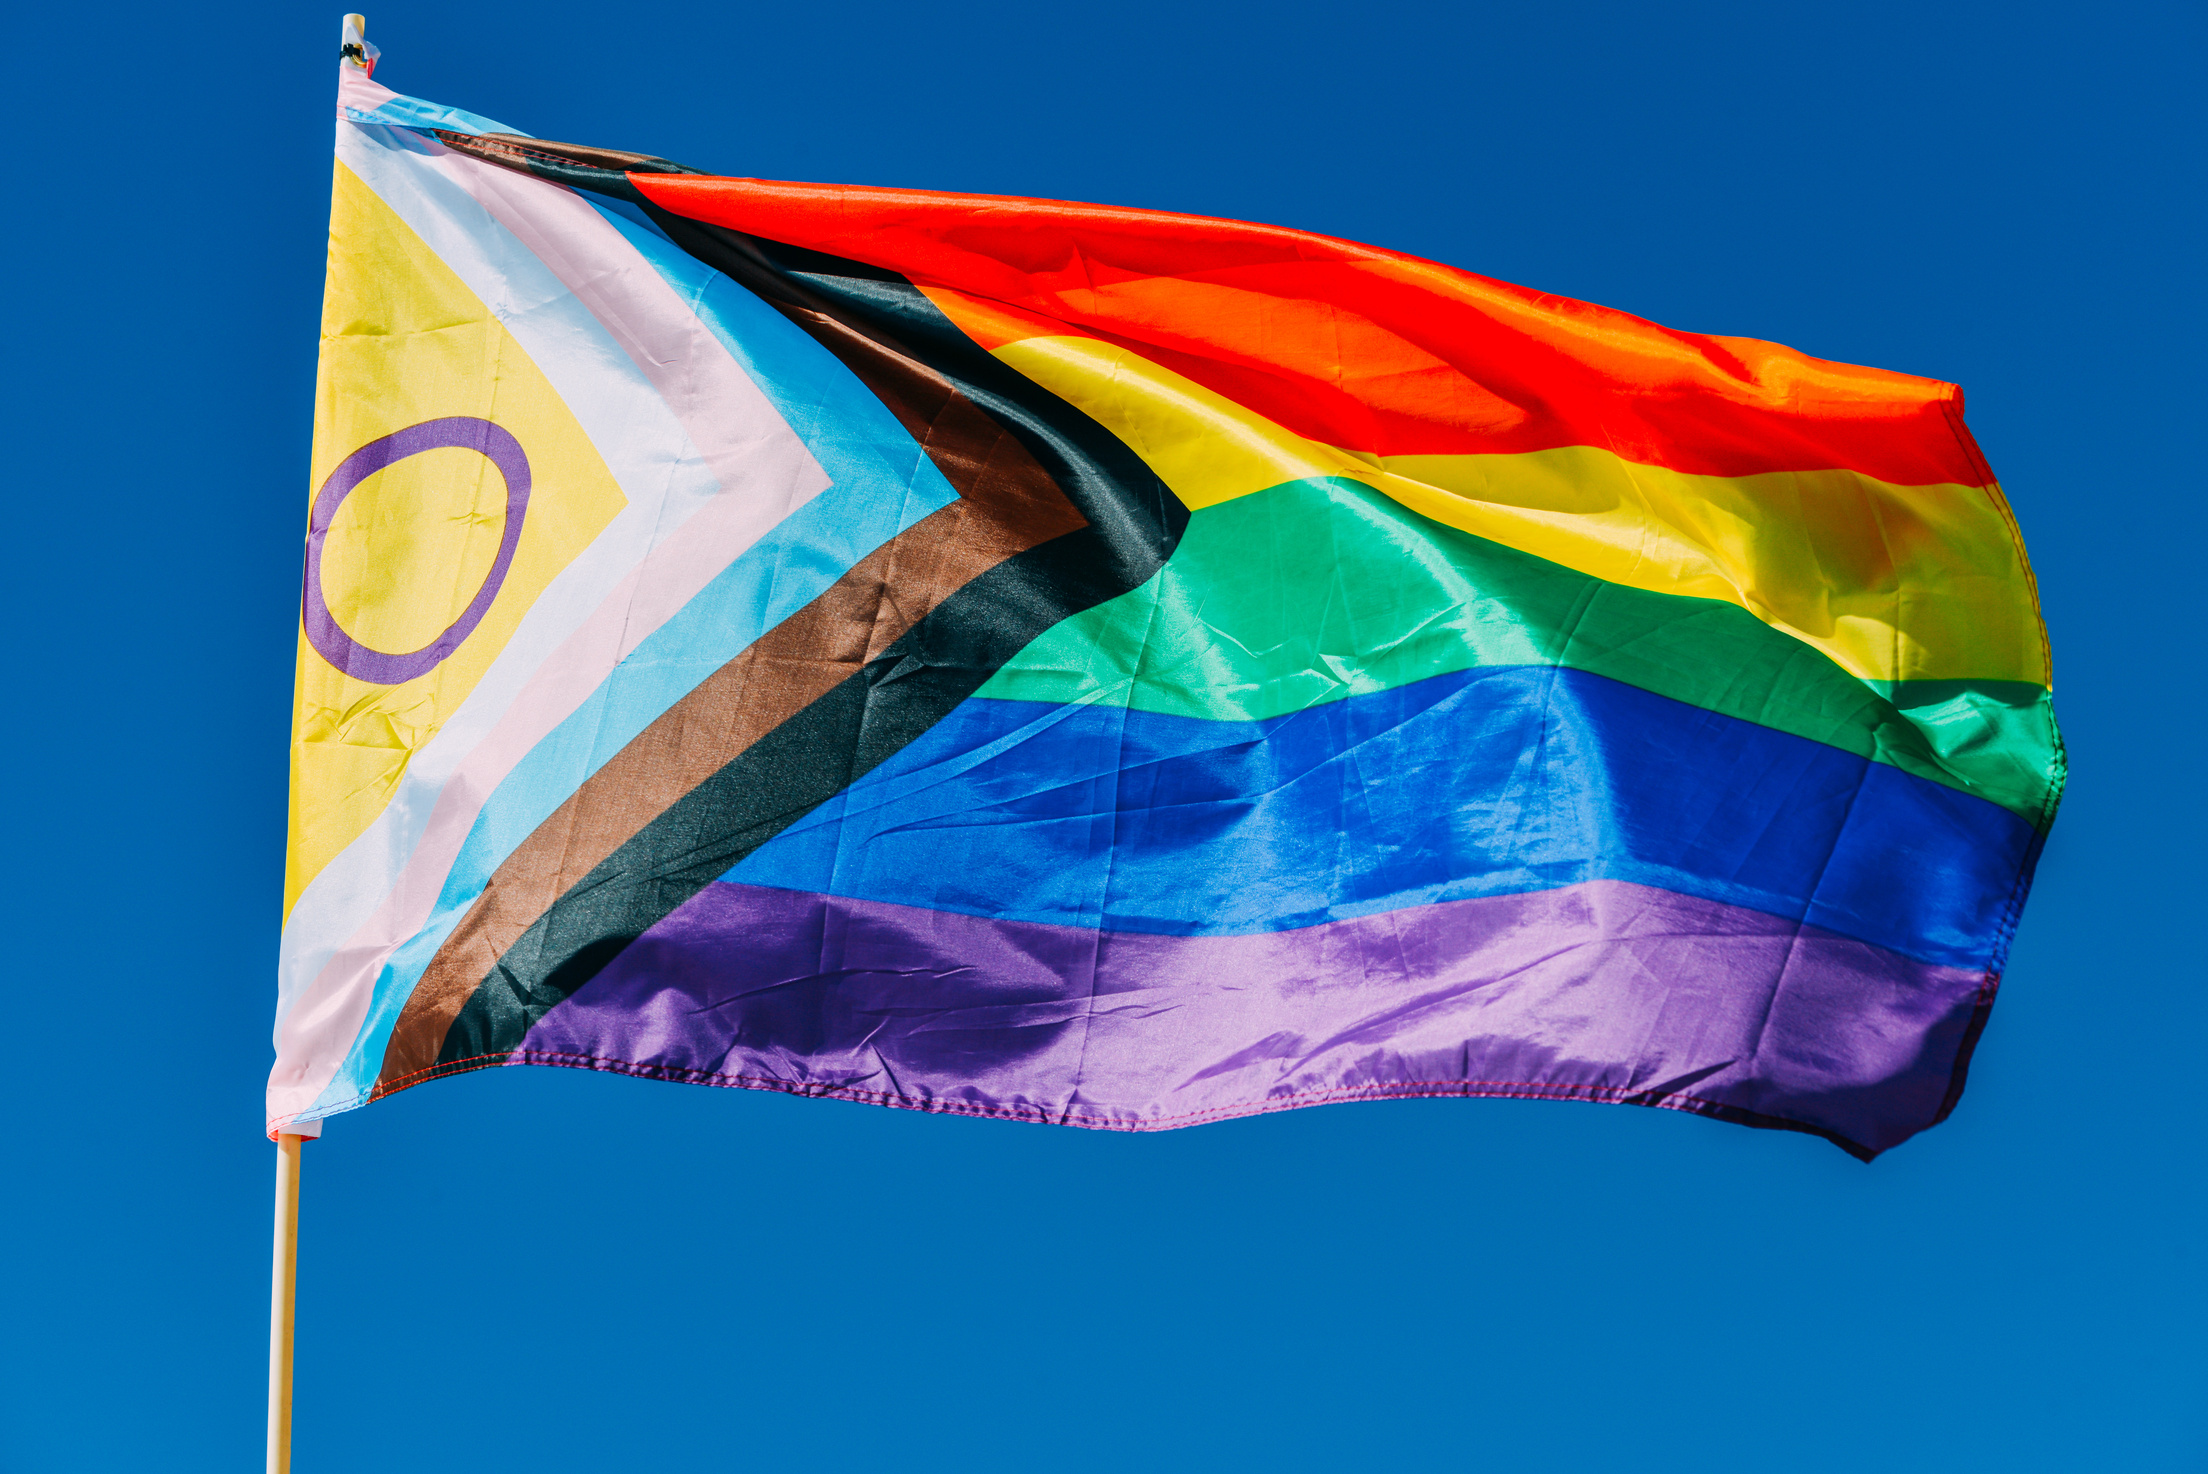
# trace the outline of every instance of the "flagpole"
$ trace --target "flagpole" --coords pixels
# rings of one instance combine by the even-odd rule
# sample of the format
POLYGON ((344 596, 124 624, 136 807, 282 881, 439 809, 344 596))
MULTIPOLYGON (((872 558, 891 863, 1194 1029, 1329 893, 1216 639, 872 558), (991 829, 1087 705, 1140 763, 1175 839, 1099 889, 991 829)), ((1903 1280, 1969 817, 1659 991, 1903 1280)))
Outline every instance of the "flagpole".
POLYGON ((301 1148, 305 1137, 285 1132, 277 1137, 277 1168, 272 1280, 267 1448, 267 1474, 288 1474, 290 1463, 291 1410, 301 1148))
MULTIPOLYGON (((267 1474, 289 1474, 290 1466, 301 1151, 304 1141, 320 1135, 321 1125, 314 1121, 302 1131, 281 1131, 276 1136, 277 1162, 272 1267, 266 1462, 267 1474)), ((365 17, 350 12, 341 19, 341 59, 367 70, 370 57, 365 41, 365 17)))

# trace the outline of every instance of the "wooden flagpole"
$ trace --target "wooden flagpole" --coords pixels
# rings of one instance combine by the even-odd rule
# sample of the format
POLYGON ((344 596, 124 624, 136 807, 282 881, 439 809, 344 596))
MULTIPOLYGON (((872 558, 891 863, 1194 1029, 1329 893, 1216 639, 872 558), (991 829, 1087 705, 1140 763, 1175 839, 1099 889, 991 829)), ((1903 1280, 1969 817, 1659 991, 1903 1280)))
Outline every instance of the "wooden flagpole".
MULTIPOLYGON (((280 1132, 276 1138, 277 1164, 272 1267, 266 1474, 289 1474, 291 1434, 301 1152, 304 1141, 320 1134, 320 1123, 312 1123, 304 1133, 280 1132)), ((348 13, 341 21, 341 59, 366 68, 365 17, 348 13)))
POLYGON ((267 1449, 267 1474, 289 1474, 293 1355, 301 1150, 305 1137, 284 1132, 277 1138, 277 1173, 272 1278, 267 1449))

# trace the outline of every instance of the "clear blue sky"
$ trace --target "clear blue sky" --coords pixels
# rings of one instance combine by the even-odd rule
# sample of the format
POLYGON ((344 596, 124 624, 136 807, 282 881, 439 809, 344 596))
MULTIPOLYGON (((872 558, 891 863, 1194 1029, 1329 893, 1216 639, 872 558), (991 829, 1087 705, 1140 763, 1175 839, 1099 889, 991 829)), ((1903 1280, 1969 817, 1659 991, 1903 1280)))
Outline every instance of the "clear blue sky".
MULTIPOLYGON (((2202 963, 2203 171, 2199 5, 1348 5, 451 5, 368 4, 388 83, 553 138, 650 151, 724 173, 1058 196, 1252 218, 1367 240, 1662 321, 1956 381, 2022 521, 2042 584, 2074 777, 1965 1099, 1952 1121, 1868 1167, 1815 1140, 1626 1107, 1454 1100, 1338 1106, 1135 1138, 536 1069, 466 1075, 339 1119, 308 1153, 297 1468, 342 1471, 856 1468, 991 1474, 1346 1468, 1889 1471, 2208 1470, 2200 1059, 2208 1022, 2202 963)), ((260 1458, 271 1150, 259 1133, 280 889, 286 742, 340 3, 44 5, 15 14, 2 60, 17 117, 6 255, 10 682, 4 1182, 0 1229, 0 1470, 238 1471, 260 1458)))

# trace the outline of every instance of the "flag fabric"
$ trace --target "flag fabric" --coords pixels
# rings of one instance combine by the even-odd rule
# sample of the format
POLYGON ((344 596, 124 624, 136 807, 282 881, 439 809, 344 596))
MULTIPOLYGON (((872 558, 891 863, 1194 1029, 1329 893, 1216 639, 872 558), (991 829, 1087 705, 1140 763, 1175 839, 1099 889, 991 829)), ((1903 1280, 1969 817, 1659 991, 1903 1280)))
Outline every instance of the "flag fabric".
POLYGON ((1328 1101, 1467 1094, 1639 1103, 1818 1133, 1866 1159, 1944 1117, 1960 1093, 2064 779, 2044 631, 2019 533, 1948 384, 1651 323, 1392 252, 1291 230, 1120 207, 709 176, 650 156, 550 142, 388 91, 348 61, 342 79, 301 615, 272 1133, 445 1074, 494 1065, 562 1065, 994 1117, 1146 1130, 1328 1101))

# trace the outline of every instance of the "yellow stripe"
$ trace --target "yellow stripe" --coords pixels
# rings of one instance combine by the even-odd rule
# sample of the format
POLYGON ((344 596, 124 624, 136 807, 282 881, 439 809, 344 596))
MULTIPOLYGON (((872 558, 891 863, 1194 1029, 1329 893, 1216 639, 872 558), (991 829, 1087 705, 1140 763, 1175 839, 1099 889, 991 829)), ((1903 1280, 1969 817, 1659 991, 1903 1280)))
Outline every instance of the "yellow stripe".
MULTIPOLYGON (((309 496, 358 447, 420 421, 456 414, 489 418, 516 435, 531 463, 532 487, 526 518, 506 579, 481 623, 453 655, 425 675, 397 686, 370 685, 332 667, 299 635, 285 915, 307 883, 385 809, 413 754, 429 741, 472 690, 538 596, 627 503, 609 470, 559 395, 482 301, 357 175, 340 163, 335 172, 309 496)), ((323 592, 335 617, 356 639, 383 650, 419 649, 450 623, 473 598, 502 534, 506 489, 498 473, 473 452, 445 451, 411 458, 375 475, 348 498, 324 544, 323 592)))
POLYGON ((1344 477, 1363 482, 1429 518, 1612 582, 1648 590, 1726 600, 1815 647, 1858 677, 1877 680, 1978 678, 2048 683, 2045 647, 2032 584, 1996 488, 1891 485, 1847 470, 1819 470, 1730 478, 1687 474, 1626 461, 1603 449, 1575 447, 1521 454, 1376 457, 1313 442, 1125 348, 1086 337, 1028 337, 993 350, 997 357, 1091 415, 1125 441, 1192 510, 1305 477, 1344 477))

